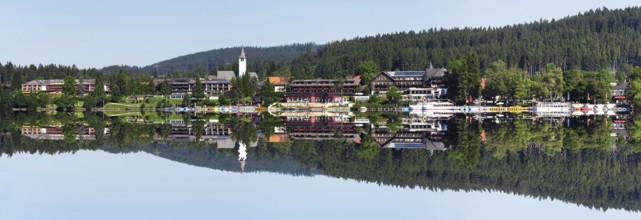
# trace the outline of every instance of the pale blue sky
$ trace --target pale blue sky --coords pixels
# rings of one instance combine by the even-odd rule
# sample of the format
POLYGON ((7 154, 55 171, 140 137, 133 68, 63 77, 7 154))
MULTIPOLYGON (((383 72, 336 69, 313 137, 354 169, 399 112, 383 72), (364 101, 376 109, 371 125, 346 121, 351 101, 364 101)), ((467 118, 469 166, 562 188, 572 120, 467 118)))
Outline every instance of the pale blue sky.
POLYGON ((120 0, 102 1, 70 0, 66 1, 0 0, 0 62, 4 63, 8 61, 22 65, 28 64, 51 63, 67 65, 75 64, 80 67, 102 67, 116 64, 137 65, 141 66, 182 55, 213 49, 243 45, 254 46, 270 46, 294 43, 316 42, 322 44, 330 41, 391 32, 429 29, 433 27, 500 26, 543 19, 560 18, 599 7, 620 8, 641 4, 637 1, 627 0, 549 0, 527 1, 502 0, 488 1, 464 0, 431 1, 407 0, 392 1, 372 0, 328 0, 316 1, 280 0, 260 1, 256 0, 230 1, 187 0, 183 1, 151 0, 120 0))
MULTIPOLYGON (((324 176, 294 176, 269 173, 237 173, 220 171, 183 164, 145 153, 113 154, 97 151, 80 151, 73 154, 43 155, 17 154, 10 158, 0 156, 0 207, 2 218, 15 220, 28 219, 110 219, 338 219, 472 219, 476 220, 511 219, 527 220, 556 219, 639 219, 640 213, 609 209, 605 212, 555 200, 533 198, 496 192, 432 191, 420 189, 401 188, 324 176)), ((252 163, 251 154, 247 162, 252 163)))

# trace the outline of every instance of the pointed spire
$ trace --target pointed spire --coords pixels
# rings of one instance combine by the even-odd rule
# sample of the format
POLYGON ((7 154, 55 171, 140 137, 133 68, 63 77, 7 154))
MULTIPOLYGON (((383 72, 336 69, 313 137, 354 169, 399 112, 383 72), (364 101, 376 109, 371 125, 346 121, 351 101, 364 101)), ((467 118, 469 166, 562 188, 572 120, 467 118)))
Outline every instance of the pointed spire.
POLYGON ((241 50, 240 57, 238 58, 242 59, 246 59, 244 49, 244 47, 241 47, 241 50))
POLYGON ((433 69, 433 66, 431 60, 430 63, 429 69, 433 69))

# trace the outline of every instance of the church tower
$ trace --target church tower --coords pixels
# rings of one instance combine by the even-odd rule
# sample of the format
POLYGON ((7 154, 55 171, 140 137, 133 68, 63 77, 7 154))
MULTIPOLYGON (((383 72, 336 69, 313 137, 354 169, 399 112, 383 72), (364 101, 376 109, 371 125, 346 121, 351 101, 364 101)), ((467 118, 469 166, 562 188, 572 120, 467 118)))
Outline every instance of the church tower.
POLYGON ((239 70, 238 73, 238 77, 242 77, 246 72, 246 59, 245 55, 244 48, 241 48, 241 52, 239 58, 239 62, 238 66, 239 70))

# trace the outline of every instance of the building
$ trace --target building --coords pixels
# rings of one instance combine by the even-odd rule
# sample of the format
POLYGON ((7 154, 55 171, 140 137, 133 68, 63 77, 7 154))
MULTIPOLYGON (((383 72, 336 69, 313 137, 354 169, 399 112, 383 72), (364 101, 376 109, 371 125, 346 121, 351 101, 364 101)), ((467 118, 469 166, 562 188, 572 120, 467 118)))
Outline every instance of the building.
POLYGON ((402 119, 402 128, 407 130, 410 132, 427 132, 434 135, 443 135, 448 129, 447 124, 447 120, 439 119, 435 118, 431 118, 423 117, 425 118, 417 117, 407 117, 402 119))
POLYGON ((241 48, 238 65, 238 72, 231 71, 227 70, 221 70, 217 71, 217 77, 215 78, 229 80, 230 82, 233 78, 237 77, 241 77, 245 75, 245 74, 249 74, 249 75, 257 78, 258 80, 258 76, 256 72, 247 72, 247 61, 246 56, 244 50, 244 48, 241 48))
POLYGON ((428 100, 439 99, 443 98, 447 93, 447 88, 441 87, 416 88, 412 87, 402 91, 402 100, 408 102, 424 102, 428 100))
MULTIPOLYGON (((211 77, 206 80, 201 80, 201 84, 203 85, 204 91, 207 97, 216 97, 220 95, 223 95, 231 91, 231 81, 226 79, 222 79, 211 77)), ((171 88, 171 98, 183 98, 185 94, 191 94, 194 87, 196 83, 196 80, 192 78, 180 78, 169 81, 169 84, 171 88)))
POLYGON ((627 92, 629 84, 627 81, 626 83, 620 84, 612 87, 611 90, 611 95, 617 104, 628 104, 627 92))
POLYGON ((442 151, 446 150, 445 145, 441 141, 441 137, 446 133, 448 129, 446 120, 442 120, 430 118, 411 117, 402 119, 402 127, 397 132, 393 132, 388 128, 384 126, 379 126, 372 129, 371 138, 380 146, 384 148, 405 149, 424 149, 429 151, 432 153, 435 151, 442 151))
MULTIPOLYGON (((246 59, 244 51, 244 48, 241 48, 241 54, 239 58, 239 68, 238 75, 236 72, 227 70, 218 70, 216 76, 209 76, 207 79, 201 80, 206 95, 211 98, 216 98, 221 95, 223 95, 231 91, 232 87, 232 80, 237 77, 241 77, 246 74, 258 78, 257 73, 253 72, 246 73, 246 59)), ((195 85, 196 80, 192 78, 177 78, 179 79, 170 80, 169 82, 171 89, 171 98, 183 98, 187 94, 191 94, 192 90, 195 85)))
POLYGON ((340 80, 328 79, 300 80, 295 80, 289 83, 289 90, 285 95, 285 100, 288 102, 343 102, 348 100, 351 96, 355 95, 361 80, 358 78, 353 79, 340 80))
POLYGON ((273 85, 274 85, 274 92, 286 92, 289 79, 288 77, 268 77, 268 82, 273 85))
POLYGON ((358 94, 353 96, 352 97, 353 101, 356 102, 368 102, 370 97, 366 95, 358 94))
POLYGON ((315 79, 313 80, 293 80, 289 85, 289 92, 294 93, 337 93, 353 95, 356 91, 360 82, 360 79, 348 79, 344 80, 326 79, 315 79))
MULTIPOLYGON (((62 123, 57 125, 49 125, 41 127, 35 127, 27 125, 23 126, 21 130, 22 135, 33 139, 40 140, 65 140, 65 135, 63 131, 63 127, 62 123)), ((96 140, 95 128, 87 126, 83 124, 76 124, 73 135, 73 139, 78 140, 96 140)), ((109 129, 105 128, 104 131, 106 135, 109 131, 109 129)))
POLYGON ((447 70, 442 68, 435 69, 431 67, 423 71, 384 71, 375 76, 371 81, 372 94, 384 94, 394 87, 404 94, 404 100, 409 101, 414 100, 433 99, 437 99, 448 93, 443 82, 443 78, 447 70))
MULTIPOLYGON (((192 126, 185 123, 181 120, 176 121, 170 122, 171 126, 171 132, 167 139, 167 140, 179 142, 193 142, 202 141, 206 142, 210 144, 216 144, 220 148, 235 148, 235 142, 231 138, 231 130, 228 126, 216 123, 205 123, 203 131, 198 131, 194 130, 192 126), (200 133, 200 140, 197 140, 196 133, 200 133)), ((155 141, 166 140, 161 137, 155 137, 155 141)))
POLYGON ((241 48, 241 53, 239 57, 239 65, 238 77, 242 77, 245 73, 246 75, 246 58, 244 50, 244 48, 241 48))
MULTIPOLYGON (((50 79, 48 80, 33 80, 25 83, 21 85, 21 89, 23 93, 46 93, 61 94, 63 89, 64 80, 60 79, 50 79)), ((76 79, 74 85, 77 89, 76 94, 83 94, 87 92, 94 92, 96 84, 96 79, 76 79)), ((108 93, 110 91, 110 87, 105 82, 103 90, 108 93)))
POLYGON ((291 103, 304 103, 315 102, 319 103, 336 102, 342 102, 348 99, 340 94, 318 93, 286 93, 284 96, 285 101, 291 103))

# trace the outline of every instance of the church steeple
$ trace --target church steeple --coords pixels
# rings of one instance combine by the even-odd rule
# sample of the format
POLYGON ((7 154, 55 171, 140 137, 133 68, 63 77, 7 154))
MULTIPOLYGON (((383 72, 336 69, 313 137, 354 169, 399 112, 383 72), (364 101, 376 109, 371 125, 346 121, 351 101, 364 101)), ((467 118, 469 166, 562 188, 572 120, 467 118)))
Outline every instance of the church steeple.
POLYGON ((241 48, 241 52, 239 58, 241 59, 245 59, 246 58, 244 50, 244 48, 241 48))
POLYGON ((242 77, 246 72, 246 58, 244 50, 244 47, 241 47, 241 52, 239 58, 239 66, 238 64, 239 69, 238 73, 238 77, 242 77))

